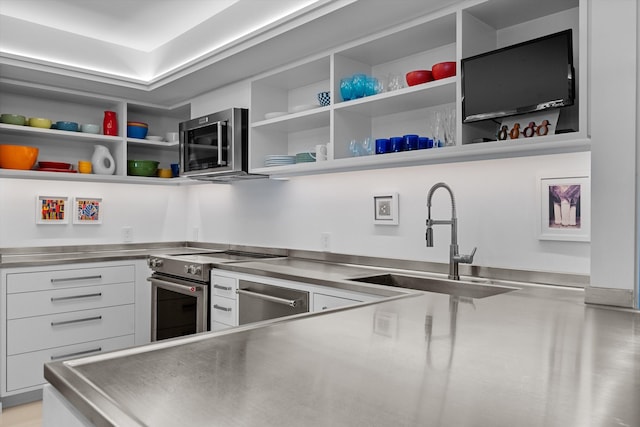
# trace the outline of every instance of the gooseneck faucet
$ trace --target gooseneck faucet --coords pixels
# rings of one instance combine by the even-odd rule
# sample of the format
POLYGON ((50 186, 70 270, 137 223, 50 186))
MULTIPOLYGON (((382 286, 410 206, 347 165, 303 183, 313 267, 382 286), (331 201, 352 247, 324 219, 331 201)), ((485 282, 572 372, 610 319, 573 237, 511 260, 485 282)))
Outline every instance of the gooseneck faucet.
POLYGON ((455 198, 452 190, 446 183, 440 182, 432 186, 427 195, 427 203, 428 217, 426 221, 426 247, 433 247, 433 225, 451 225, 451 242, 450 247, 449 270, 448 278, 454 280, 460 280, 458 263, 472 263, 477 248, 474 248, 471 254, 467 255, 460 255, 457 242, 457 222, 455 198), (435 220, 431 218, 431 213, 432 199, 434 192, 439 188, 443 188, 447 190, 451 198, 452 214, 450 220, 435 220))

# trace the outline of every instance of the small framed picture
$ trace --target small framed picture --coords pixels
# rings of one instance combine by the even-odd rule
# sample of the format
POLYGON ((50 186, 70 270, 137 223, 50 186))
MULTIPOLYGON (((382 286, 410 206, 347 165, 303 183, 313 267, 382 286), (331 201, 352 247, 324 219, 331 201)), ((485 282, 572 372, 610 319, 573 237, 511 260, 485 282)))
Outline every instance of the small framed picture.
POLYGON ((586 242, 590 241, 590 179, 588 174, 577 174, 568 176, 546 177, 539 177, 539 240, 579 241, 586 242))
POLYGON ((102 198, 88 197, 74 197, 74 209, 73 224, 102 224, 102 198))
POLYGON ((66 212, 68 203, 68 197, 64 196, 44 196, 38 195, 36 198, 36 224, 68 224, 68 213, 66 212))
POLYGON ((385 225, 398 225, 398 193, 387 193, 389 194, 374 195, 374 224, 385 225))

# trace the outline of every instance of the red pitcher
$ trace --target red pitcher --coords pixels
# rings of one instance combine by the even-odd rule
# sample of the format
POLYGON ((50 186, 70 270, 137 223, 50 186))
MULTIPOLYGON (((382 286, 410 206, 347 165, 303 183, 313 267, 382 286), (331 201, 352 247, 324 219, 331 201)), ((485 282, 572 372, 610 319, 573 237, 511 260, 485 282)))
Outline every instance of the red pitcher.
POLYGON ((117 121, 116 112, 112 111, 105 111, 104 114, 103 127, 103 131, 104 135, 118 136, 118 125, 117 121))

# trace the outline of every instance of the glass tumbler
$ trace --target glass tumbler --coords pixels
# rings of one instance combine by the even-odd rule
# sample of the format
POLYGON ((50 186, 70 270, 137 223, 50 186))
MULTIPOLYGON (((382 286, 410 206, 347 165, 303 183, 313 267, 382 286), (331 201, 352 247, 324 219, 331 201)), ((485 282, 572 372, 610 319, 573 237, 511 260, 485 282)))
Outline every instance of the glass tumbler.
POLYGON ((353 99, 364 97, 365 91, 367 76, 364 74, 354 74, 352 77, 352 91, 353 99))
POLYGON ((340 81, 340 93, 343 100, 343 101, 347 101, 353 99, 352 77, 347 77, 349 78, 342 78, 340 81))

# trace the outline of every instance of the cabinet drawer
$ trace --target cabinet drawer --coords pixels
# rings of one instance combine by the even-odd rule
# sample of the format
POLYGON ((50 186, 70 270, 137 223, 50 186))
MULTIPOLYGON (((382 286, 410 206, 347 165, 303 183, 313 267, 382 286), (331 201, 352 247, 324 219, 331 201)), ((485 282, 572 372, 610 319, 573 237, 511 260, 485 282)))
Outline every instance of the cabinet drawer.
POLYGON ((362 301, 351 299, 345 298, 316 293, 314 293, 313 300, 313 312, 320 311, 340 307, 356 304, 362 301))
POLYGON ((12 319, 92 309, 103 307, 130 304, 134 304, 135 283, 123 283, 123 284, 70 288, 45 291, 11 294, 7 296, 7 318, 12 319))
POLYGON ((133 282, 135 281, 135 270, 133 265, 124 265, 122 266, 117 266, 53 270, 37 272, 11 273, 7 274, 7 293, 14 293, 35 291, 50 290, 63 288, 133 282))
POLYGON ((133 335, 119 337, 83 343, 74 345, 32 352, 7 357, 7 374, 6 383, 7 391, 12 391, 44 384, 46 382, 43 375, 43 367, 44 363, 75 357, 85 356, 97 353, 101 351, 109 351, 123 348, 133 346, 135 341, 133 335))
POLYGON ((211 310, 211 317, 212 323, 216 322, 232 326, 237 326, 237 301, 233 299, 216 296, 212 297, 211 310))
POLYGON ((84 342, 99 339, 134 334, 134 304, 128 305, 42 316, 11 320, 7 321, 7 354, 11 355, 84 342))
POLYGON ((212 294, 215 295, 233 299, 236 299, 237 295, 236 292, 238 279, 214 275, 212 282, 212 294))

